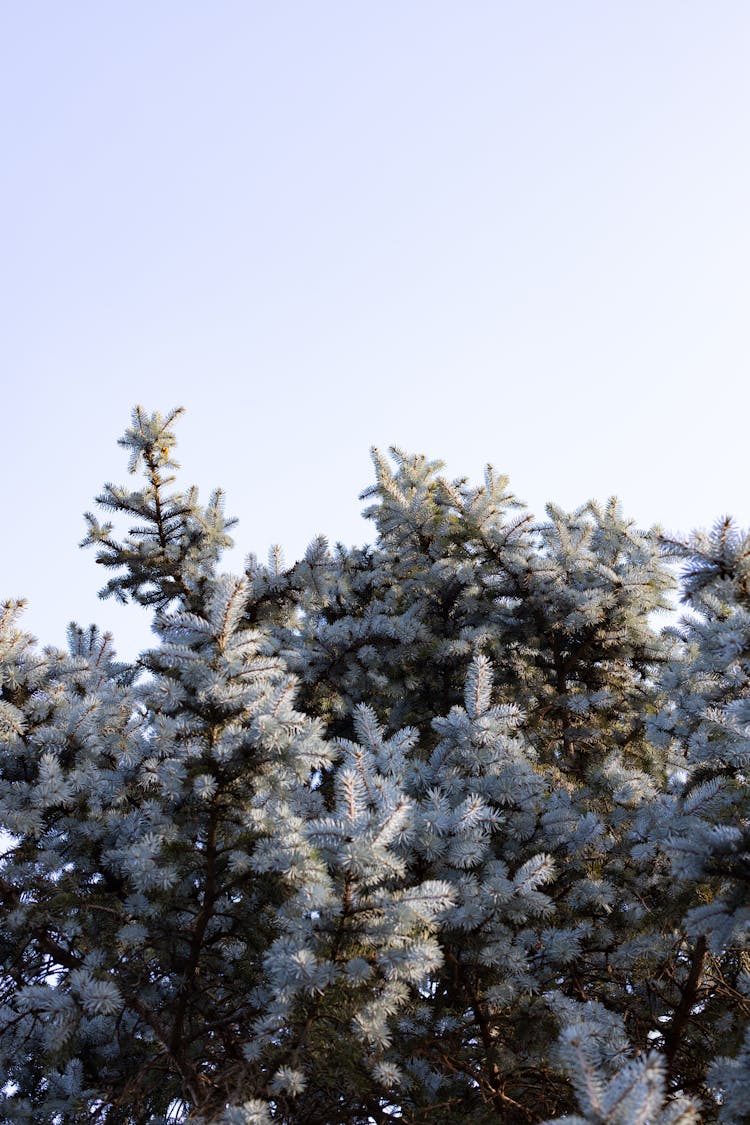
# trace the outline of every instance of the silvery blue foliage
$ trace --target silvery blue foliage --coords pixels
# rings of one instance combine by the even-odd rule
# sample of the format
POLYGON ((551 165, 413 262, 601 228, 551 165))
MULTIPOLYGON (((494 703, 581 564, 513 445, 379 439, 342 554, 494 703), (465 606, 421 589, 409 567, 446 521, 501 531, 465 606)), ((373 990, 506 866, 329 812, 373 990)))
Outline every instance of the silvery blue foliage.
POLYGON ((719 1057, 713 1062, 708 1075, 709 1085, 720 1100, 719 1120, 723 1122, 732 1123, 746 1121, 750 1112, 750 1087, 748 1083, 748 1074, 750 1074, 750 1029, 747 1029, 739 1051, 731 1057, 719 1057))
POLYGON ((491 467, 479 488, 443 477, 441 464, 400 451, 374 455, 376 483, 364 493, 377 536, 370 547, 330 549, 322 536, 290 567, 275 548, 264 566, 251 556, 240 576, 221 573, 221 551, 231 543, 220 491, 207 502, 176 484, 174 411, 165 417, 136 408, 123 442, 142 481, 134 488, 107 484, 99 500, 113 522, 89 515, 87 540, 110 575, 102 593, 151 608, 155 640, 133 665, 117 663, 109 637, 71 626, 68 652, 39 647, 19 626, 20 602, 0 612, 0 912, 0 1124, 203 1125, 453 1125, 560 1121, 623 1125, 690 1125, 698 1119, 741 1125, 749 1116, 747 786, 750 548, 732 526, 666 551, 689 561, 683 585, 693 616, 663 633, 652 622, 673 582, 655 533, 638 531, 613 501, 567 513, 552 505, 536 522, 491 467))
POLYGON ((557 1125, 697 1125, 700 1121, 699 1107, 686 1097, 668 1098, 664 1059, 654 1052, 625 1062, 610 1076, 605 1076, 598 1060, 597 1025, 583 1019, 565 1029, 561 1037, 560 1056, 570 1074, 581 1112, 553 1119, 557 1125))

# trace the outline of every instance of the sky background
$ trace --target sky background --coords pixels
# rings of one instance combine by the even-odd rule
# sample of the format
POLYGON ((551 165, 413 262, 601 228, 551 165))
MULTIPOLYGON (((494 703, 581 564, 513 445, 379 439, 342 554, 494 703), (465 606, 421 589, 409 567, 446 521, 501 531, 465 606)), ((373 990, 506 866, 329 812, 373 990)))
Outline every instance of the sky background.
POLYGON ((686 531, 728 512, 749 525, 748 463, 750 244, 750 4, 725 0, 615 0, 305 2, 0 0, 0 505, 0 596, 27 596, 26 626, 45 643, 62 644, 69 619, 113 629, 120 654, 131 658, 149 642, 147 612, 97 600, 103 574, 79 547, 85 511, 105 480, 125 480, 125 453, 116 445, 136 401, 153 410, 185 405, 179 448, 185 482, 226 489, 228 512, 240 518, 231 566, 280 542, 290 562, 318 532, 349 544, 372 539, 356 496, 372 479, 368 447, 395 445, 445 460, 449 474, 479 480, 486 461, 510 475, 513 489, 539 513, 548 499, 568 508, 616 493, 637 522, 686 531))

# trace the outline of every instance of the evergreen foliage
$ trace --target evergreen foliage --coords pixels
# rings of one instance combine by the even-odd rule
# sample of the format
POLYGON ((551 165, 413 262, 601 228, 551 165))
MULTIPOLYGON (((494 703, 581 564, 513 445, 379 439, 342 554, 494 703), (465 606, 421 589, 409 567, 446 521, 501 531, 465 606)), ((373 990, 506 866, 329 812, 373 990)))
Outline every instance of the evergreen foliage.
POLYGON ((0 618, 0 1096, 0 1125, 168 1125, 350 1125, 565 1122, 592 1125, 749 1125, 750 1106, 750 541, 728 520, 683 542, 636 529, 614 500, 534 520, 490 467, 480 488, 444 478, 441 465, 394 449, 390 459, 374 451, 375 483, 363 493, 377 536, 370 547, 330 549, 322 537, 290 568, 273 551, 268 566, 251 557, 238 577, 221 572, 221 553, 231 542, 220 491, 202 506, 196 489, 178 489, 173 413, 148 415, 139 406, 122 441, 141 487, 106 485, 98 501, 112 522, 87 514, 87 538, 109 575, 102 594, 149 608, 155 642, 133 665, 117 662, 109 635, 71 625, 68 652, 39 647, 20 625, 21 602, 6 602, 0 618), (669 608, 677 558, 686 613, 678 625, 660 630, 654 612, 669 608))

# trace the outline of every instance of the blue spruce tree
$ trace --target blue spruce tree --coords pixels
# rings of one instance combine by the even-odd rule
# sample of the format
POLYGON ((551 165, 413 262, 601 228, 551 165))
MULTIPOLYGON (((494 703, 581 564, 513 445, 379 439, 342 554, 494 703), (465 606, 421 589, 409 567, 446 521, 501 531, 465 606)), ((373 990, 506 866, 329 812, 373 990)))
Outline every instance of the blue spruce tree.
POLYGON ((154 644, 131 665, 117 662, 110 637, 72 625, 67 652, 39 647, 19 626, 20 603, 7 602, 0 615, 0 1000, 0 1124, 253 1125, 516 1125, 553 1120, 607 1125, 745 1125, 750 1120, 748 731, 749 541, 726 520, 711 534, 682 543, 637 530, 613 501, 535 520, 490 467, 481 486, 445 479, 440 463, 403 453, 375 454, 375 482, 364 494, 376 534, 372 545, 351 549, 319 539, 289 568, 275 551, 265 566, 250 556, 240 576, 221 572, 221 553, 232 541, 220 491, 203 506, 195 489, 178 488, 173 412, 164 417, 137 408, 123 440, 138 487, 106 485, 98 501, 108 520, 89 514, 87 539, 109 576, 103 594, 145 607, 153 616, 154 644), (673 555, 685 560, 682 591, 690 612, 679 626, 659 631, 653 614, 669 604, 673 555))

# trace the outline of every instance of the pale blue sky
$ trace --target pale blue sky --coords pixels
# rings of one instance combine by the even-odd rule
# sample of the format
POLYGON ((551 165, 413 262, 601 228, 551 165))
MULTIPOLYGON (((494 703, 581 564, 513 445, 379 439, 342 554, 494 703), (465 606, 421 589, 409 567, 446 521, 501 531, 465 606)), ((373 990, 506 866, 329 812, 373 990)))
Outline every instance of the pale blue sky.
POLYGON ((449 472, 479 478, 486 460, 509 474, 515 490, 539 512, 548 498, 569 507, 616 492, 637 521, 688 530, 728 511, 750 524, 747 472, 750 263, 750 4, 723 0, 460 2, 110 2, 0 0, 2 401, 0 594, 28 596, 27 625, 45 642, 61 643, 70 617, 112 628, 126 657, 149 641, 144 613, 96 601, 102 573, 76 545, 84 530, 81 515, 105 479, 123 479, 125 457, 116 444, 135 401, 160 410, 181 402, 189 411, 179 430, 186 481, 225 487, 242 554, 277 541, 294 557, 318 531, 349 543, 370 538, 356 494, 371 481, 368 446, 395 444, 447 460, 449 472))

